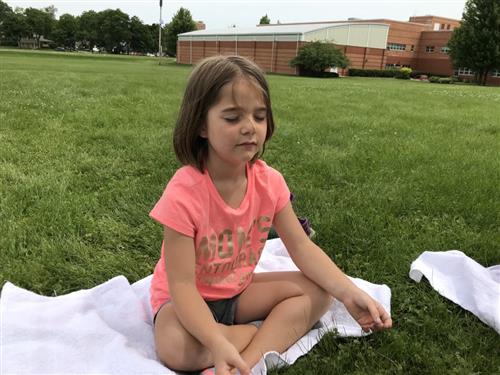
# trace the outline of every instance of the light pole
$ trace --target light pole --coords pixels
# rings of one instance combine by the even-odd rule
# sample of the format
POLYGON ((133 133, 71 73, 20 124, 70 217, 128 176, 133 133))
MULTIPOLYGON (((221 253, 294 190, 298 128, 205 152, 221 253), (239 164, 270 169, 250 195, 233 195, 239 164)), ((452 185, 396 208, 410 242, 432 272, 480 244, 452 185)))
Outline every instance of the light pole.
POLYGON ((162 52, 162 44, 161 40, 162 32, 162 6, 163 0, 160 0, 159 5, 160 5, 160 9, 159 28, 159 50, 158 54, 159 58, 159 62, 161 62, 162 52))

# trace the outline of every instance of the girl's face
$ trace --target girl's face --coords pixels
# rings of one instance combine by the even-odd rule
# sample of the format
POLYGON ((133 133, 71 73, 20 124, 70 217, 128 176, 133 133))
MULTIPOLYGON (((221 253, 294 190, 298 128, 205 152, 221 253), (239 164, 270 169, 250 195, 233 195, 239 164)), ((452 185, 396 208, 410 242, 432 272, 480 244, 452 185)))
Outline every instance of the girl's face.
POLYGON ((219 92, 219 101, 209 109, 205 125, 200 133, 201 137, 206 138, 208 142, 208 156, 207 165, 218 163, 229 164, 235 166, 240 166, 251 160, 261 150, 266 138, 267 126, 267 111, 262 92, 252 83, 243 78, 224 85, 219 92))

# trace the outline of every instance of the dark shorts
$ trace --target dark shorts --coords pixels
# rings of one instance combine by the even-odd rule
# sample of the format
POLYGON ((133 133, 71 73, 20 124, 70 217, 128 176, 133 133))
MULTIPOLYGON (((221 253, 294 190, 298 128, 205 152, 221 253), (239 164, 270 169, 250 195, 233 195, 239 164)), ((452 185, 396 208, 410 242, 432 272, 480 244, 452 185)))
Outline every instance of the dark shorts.
POLYGON ((217 322, 226 325, 232 325, 235 323, 235 319, 236 309, 238 301, 239 295, 233 297, 228 299, 224 299, 213 301, 206 301, 206 302, 214 317, 217 322))
MULTIPOLYGON (((231 298, 212 301, 205 301, 213 315, 216 322, 226 325, 233 325, 235 322, 235 315, 239 294, 231 298)), ((155 322, 158 313, 162 307, 172 302, 169 301, 162 305, 154 317, 153 322, 155 322)))

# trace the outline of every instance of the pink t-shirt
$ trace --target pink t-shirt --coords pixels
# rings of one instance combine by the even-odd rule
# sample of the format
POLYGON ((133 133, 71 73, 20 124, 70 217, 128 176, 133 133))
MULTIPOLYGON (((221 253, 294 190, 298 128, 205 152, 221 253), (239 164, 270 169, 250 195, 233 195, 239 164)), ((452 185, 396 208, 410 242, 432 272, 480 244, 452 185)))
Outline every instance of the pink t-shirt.
MULTIPOLYGON (((228 206, 221 197, 207 172, 202 173, 192 166, 185 166, 179 169, 169 182, 160 199, 150 213, 151 217, 160 223, 194 239, 196 263, 195 269, 197 289, 206 301, 230 298, 242 292, 251 282, 254 269, 259 259, 275 215, 289 202, 290 192, 282 175, 263 161, 257 160, 253 165, 247 164, 247 189, 243 200, 237 209, 228 206)), ((169 289, 165 266, 164 246, 169 244, 163 243, 160 259, 155 268, 151 286, 151 303, 153 312, 157 312, 161 305, 170 299, 169 289)))

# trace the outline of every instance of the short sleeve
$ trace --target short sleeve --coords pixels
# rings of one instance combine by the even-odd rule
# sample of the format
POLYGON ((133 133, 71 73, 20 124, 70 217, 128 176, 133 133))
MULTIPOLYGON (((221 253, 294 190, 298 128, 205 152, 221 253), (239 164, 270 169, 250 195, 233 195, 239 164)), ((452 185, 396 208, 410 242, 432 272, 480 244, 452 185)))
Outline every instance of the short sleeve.
POLYGON ((189 237, 195 237, 195 223, 193 219, 193 199, 187 199, 188 194, 183 187, 176 184, 169 183, 163 193, 161 197, 149 214, 149 216, 158 222, 175 230, 189 237))
POLYGON ((275 194, 276 203, 276 207, 275 212, 277 213, 283 209, 290 200, 290 191, 288 187, 284 178, 281 173, 273 168, 269 167, 269 180, 271 189, 275 194))

